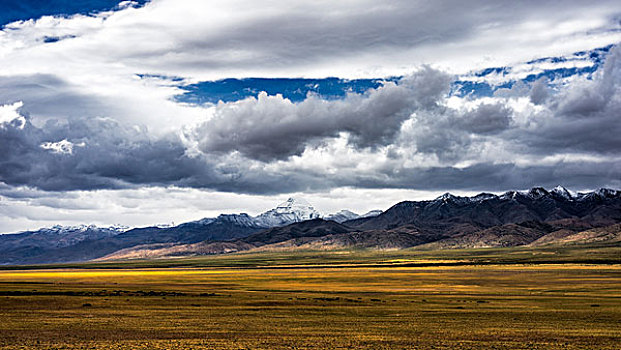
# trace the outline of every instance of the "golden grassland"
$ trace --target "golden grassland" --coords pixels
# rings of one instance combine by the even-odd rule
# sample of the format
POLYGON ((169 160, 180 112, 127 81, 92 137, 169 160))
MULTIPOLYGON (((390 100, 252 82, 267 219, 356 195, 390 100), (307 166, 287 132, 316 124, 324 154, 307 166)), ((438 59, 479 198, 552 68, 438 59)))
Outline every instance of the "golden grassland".
MULTIPOLYGON (((465 260, 454 260, 450 253, 370 252, 299 253, 288 255, 257 254, 183 259, 165 262, 135 262, 10 269, 0 271, 0 349, 13 349, 315 349, 621 349, 621 249, 611 248, 600 256, 602 262, 587 263, 566 259, 569 253, 559 253, 561 263, 549 260, 523 262, 526 251, 519 254, 519 262, 492 258, 506 256, 502 251, 464 252, 465 260), (443 265, 463 261, 462 265, 443 265)), ((536 250, 531 256, 548 255, 536 250)))

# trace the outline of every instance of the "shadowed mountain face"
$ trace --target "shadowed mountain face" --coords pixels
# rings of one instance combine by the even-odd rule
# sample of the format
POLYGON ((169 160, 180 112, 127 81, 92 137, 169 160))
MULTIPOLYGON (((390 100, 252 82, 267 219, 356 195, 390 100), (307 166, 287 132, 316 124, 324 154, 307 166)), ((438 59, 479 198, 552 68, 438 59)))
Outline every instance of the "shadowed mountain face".
POLYGON ((400 202, 379 215, 351 220, 341 223, 317 218, 318 214, 306 201, 301 205, 291 199, 277 208, 255 217, 246 214, 222 215, 213 219, 206 219, 166 228, 153 227, 129 230, 125 232, 103 232, 84 234, 66 244, 41 244, 33 232, 14 235, 0 236, 0 248, 4 251, 1 263, 33 263, 89 260, 94 259, 153 258, 159 257, 225 253, 250 250, 324 249, 363 248, 398 249, 417 246, 430 249, 501 247, 589 242, 619 242, 621 217, 621 191, 602 189, 589 193, 573 195, 561 186, 549 191, 538 187, 526 192, 511 191, 499 196, 485 193, 472 197, 457 197, 447 193, 434 200, 400 202), (272 227, 276 223, 289 223, 272 227))
POLYGON ((332 234, 347 233, 352 231, 347 227, 332 221, 327 221, 320 219, 315 219, 295 224, 288 225, 288 226, 269 229, 252 235, 242 239, 240 241, 258 246, 271 244, 293 239, 304 237, 320 237, 332 234))
POLYGON ((401 202, 374 218, 345 222, 350 226, 360 230, 379 229, 389 229, 410 224, 426 231, 444 235, 462 232, 471 228, 475 230, 508 224, 530 221, 545 222, 570 218, 587 220, 591 225, 601 226, 612 224, 621 220, 621 192, 612 190, 602 189, 591 193, 572 196, 565 189, 558 187, 549 192, 542 188, 534 188, 527 192, 510 191, 500 196, 489 194, 481 194, 474 197, 456 197, 448 193, 432 201, 412 202, 401 202))
POLYGON ((351 228, 333 221, 328 221, 321 219, 315 219, 292 224, 282 227, 278 227, 272 228, 255 233, 244 238, 226 242, 221 242, 205 241, 200 243, 171 246, 151 245, 142 245, 134 248, 124 249, 104 257, 104 259, 137 258, 192 255, 229 253, 254 249, 264 246, 270 246, 284 242, 299 240, 300 242, 311 241, 323 237, 336 234, 347 234, 352 232, 351 228))
MULTIPOLYGON (((0 263, 39 263, 73 261, 84 261, 97 258, 125 248, 148 244, 164 243, 185 244, 194 243, 206 240, 225 240, 243 237, 262 229, 263 227, 248 225, 224 218, 206 223, 194 222, 166 228, 150 227, 133 229, 117 235, 100 238, 99 235, 92 236, 69 246, 53 247, 43 247, 36 249, 31 249, 29 245, 15 246, 11 249, 9 245, 3 245, 3 250, 14 253, 7 260, 7 255, 3 254, 0 263)), ((23 235, 24 234, 0 236, 0 241, 7 237, 23 235)))

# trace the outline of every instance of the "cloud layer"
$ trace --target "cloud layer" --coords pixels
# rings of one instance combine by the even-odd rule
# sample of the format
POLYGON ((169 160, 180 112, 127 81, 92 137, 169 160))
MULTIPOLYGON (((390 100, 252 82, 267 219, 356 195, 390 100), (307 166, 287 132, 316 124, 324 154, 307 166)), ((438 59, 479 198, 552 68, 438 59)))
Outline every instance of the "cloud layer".
POLYGON ((547 93, 554 97, 533 104, 532 93, 545 88, 535 84, 521 96, 473 98, 449 96, 450 75, 425 67, 395 83, 391 82, 362 94, 350 94, 342 100, 325 100, 312 96, 300 103, 293 103, 279 95, 253 98, 215 105, 211 118, 181 132, 154 136, 145 129, 121 123, 112 118, 50 119, 40 126, 33 125, 30 116, 20 114, 21 103, 2 106, 3 123, 0 128, 0 180, 11 186, 29 186, 52 191, 128 188, 144 185, 172 185, 244 193, 268 194, 329 189, 344 186, 367 188, 470 189, 495 189, 520 188, 534 184, 562 183, 582 187, 619 184, 621 135, 620 50, 615 49, 592 79, 578 77, 569 85, 547 93))
MULTIPOLYGON (((518 83, 485 95, 453 93, 451 83, 467 72, 481 68, 510 65, 542 57, 561 56, 621 42, 621 5, 616 1, 599 1, 595 4, 569 0, 556 2, 512 1, 394 1, 387 5, 374 2, 282 2, 155 0, 141 7, 126 5, 96 14, 41 18, 7 24, 0 32, 0 199, 10 204, 41 192, 60 199, 77 191, 141 191, 144 187, 271 196, 293 192, 332 193, 341 189, 368 191, 379 189, 489 191, 561 184, 578 189, 621 185, 621 50, 613 47, 598 70, 589 76, 574 75, 552 85, 546 78, 518 83), (240 77, 387 78, 380 86, 329 99, 311 93, 301 101, 264 93, 235 101, 200 105, 179 102, 182 86, 207 80, 240 77)), ((539 61, 536 67, 579 66, 585 62, 539 61)), ((473 82, 499 80, 499 74, 473 77, 473 82)), ((49 209, 75 205, 61 199, 57 206, 48 198, 49 209)), ((517 64, 511 75, 525 74, 517 64)))

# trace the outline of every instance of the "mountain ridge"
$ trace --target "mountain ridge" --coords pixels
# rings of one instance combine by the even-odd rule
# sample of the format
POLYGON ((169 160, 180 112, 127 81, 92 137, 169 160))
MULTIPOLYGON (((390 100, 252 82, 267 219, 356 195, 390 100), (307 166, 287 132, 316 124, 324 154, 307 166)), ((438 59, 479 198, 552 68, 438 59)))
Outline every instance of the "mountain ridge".
MULTIPOLYGON (((544 237, 580 237, 580 232, 602 227, 616 228, 615 223, 621 222, 621 191, 602 189, 587 193, 572 194, 561 186, 549 191, 538 186, 526 191, 510 191, 500 195, 484 193, 470 197, 459 197, 447 193, 432 200, 420 201, 404 201, 396 204, 381 214, 370 218, 349 220, 340 224, 339 229, 319 235, 291 235, 298 225, 310 225, 325 226, 327 222, 318 219, 262 231, 241 239, 228 242, 226 247, 214 242, 203 242, 187 248, 183 254, 192 255, 207 251, 211 254, 246 251, 313 249, 342 249, 349 248, 396 249, 416 247, 426 249, 505 247, 527 245, 537 241, 541 244, 546 244, 544 237)), ((126 259, 135 257, 130 249, 118 254, 109 255, 105 259, 126 259)), ((150 255, 154 257, 167 257, 166 249, 150 255)), ((609 233, 613 241, 617 233, 609 233)), ((184 247, 175 247, 178 254, 184 247)), ((546 243, 556 243, 553 238, 546 243)))
MULTIPOLYGON (((579 233, 604 227, 616 228, 621 221, 621 191, 604 188, 585 193, 573 193, 560 185, 549 191, 541 187, 534 187, 526 191, 508 191, 502 194, 481 193, 475 196, 463 197, 446 193, 432 200, 399 202, 383 212, 375 212, 366 217, 345 210, 324 217, 306 201, 291 198, 274 208, 254 217, 247 214, 223 214, 215 218, 206 218, 170 227, 149 227, 132 229, 114 233, 106 232, 103 236, 83 237, 72 244, 51 246, 36 245, 31 242, 11 246, 9 236, 26 238, 38 235, 31 233, 0 236, 0 248, 3 252, 1 263, 35 263, 145 257, 156 257, 226 253, 249 250, 290 249, 327 249, 346 248, 392 249, 416 247, 423 249, 473 248, 538 244, 552 244, 569 240, 577 241, 594 238, 594 233, 579 235, 579 233)), ((604 237, 617 237, 615 232, 608 232, 604 237)), ((96 227, 80 226, 84 232, 96 227)))

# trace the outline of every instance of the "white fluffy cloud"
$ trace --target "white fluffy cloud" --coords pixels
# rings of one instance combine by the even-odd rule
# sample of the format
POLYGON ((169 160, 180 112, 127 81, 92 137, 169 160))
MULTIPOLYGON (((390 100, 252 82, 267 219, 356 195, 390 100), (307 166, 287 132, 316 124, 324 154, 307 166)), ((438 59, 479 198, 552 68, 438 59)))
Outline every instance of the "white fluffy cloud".
POLYGON ((10 123, 16 121, 18 125, 18 128, 23 128, 25 124, 25 118, 20 114, 18 110, 23 106, 23 101, 19 101, 12 104, 0 105, 0 126, 4 123, 10 123))

